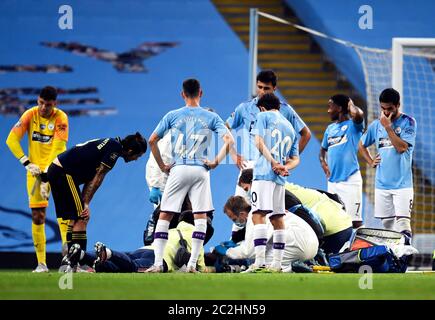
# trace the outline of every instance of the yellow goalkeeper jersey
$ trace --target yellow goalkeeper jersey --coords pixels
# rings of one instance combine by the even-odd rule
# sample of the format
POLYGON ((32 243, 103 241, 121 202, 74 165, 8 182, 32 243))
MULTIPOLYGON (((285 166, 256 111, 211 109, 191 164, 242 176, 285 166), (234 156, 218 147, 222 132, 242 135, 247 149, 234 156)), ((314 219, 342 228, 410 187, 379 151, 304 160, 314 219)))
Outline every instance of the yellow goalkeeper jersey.
POLYGON ((307 188, 290 183, 285 183, 285 189, 289 191, 301 201, 302 205, 311 210, 319 215, 322 224, 325 230, 324 236, 328 236, 344 230, 352 226, 352 217, 344 211, 339 203, 331 199, 326 195, 316 190, 307 188))
POLYGON ((30 162, 39 166, 43 171, 48 166, 57 155, 65 150, 66 143, 68 139, 68 134, 69 128, 67 115, 61 110, 55 107, 49 118, 44 118, 38 114, 38 105, 24 112, 11 131, 8 140, 8 144, 13 154, 19 159, 25 155, 19 143, 23 137, 27 132, 28 140, 28 155, 30 162))

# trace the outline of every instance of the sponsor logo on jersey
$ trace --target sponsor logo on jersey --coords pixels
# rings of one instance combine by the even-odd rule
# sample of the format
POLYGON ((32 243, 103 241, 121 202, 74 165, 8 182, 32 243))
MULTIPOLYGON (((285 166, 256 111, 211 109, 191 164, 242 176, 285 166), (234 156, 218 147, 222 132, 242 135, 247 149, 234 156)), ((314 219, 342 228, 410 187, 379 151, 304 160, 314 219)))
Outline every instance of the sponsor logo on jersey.
POLYGON ((20 119, 14 126, 16 128, 17 128, 21 127, 22 123, 20 119))
POLYGON ((40 124, 40 129, 43 130, 47 127, 46 126, 45 124, 40 124))
POLYGON ((331 147, 343 144, 347 142, 348 141, 347 136, 348 135, 342 135, 344 136, 332 137, 328 137, 328 147, 331 147))
POLYGON ((379 142, 378 149, 383 148, 393 147, 392 146, 392 144, 389 138, 380 138, 379 142))
POLYGON ((97 147, 98 150, 100 150, 106 145, 109 140, 109 138, 107 138, 101 142, 97 147))
POLYGON ((52 139, 53 136, 49 135, 45 135, 40 133, 41 132, 34 131, 32 134, 32 141, 35 141, 43 143, 50 143, 52 139))

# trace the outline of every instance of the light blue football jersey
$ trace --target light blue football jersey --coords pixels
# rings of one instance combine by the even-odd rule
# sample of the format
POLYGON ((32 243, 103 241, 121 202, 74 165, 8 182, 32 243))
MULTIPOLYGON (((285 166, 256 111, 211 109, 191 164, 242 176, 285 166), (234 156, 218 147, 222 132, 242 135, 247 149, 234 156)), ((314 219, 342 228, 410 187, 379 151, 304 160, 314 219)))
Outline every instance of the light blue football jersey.
MULTIPOLYGON (((285 164, 288 158, 299 155, 298 144, 295 131, 289 122, 281 113, 274 111, 267 111, 258 114, 256 123, 252 132, 255 141, 255 135, 261 136, 264 140, 266 146, 269 150, 276 161, 282 164, 285 164)), ((253 180, 263 180, 272 181, 280 185, 284 185, 286 181, 286 178, 276 174, 272 169, 271 163, 262 155, 258 151, 258 156, 255 162, 253 173, 253 180)))
POLYGON ((179 109, 171 111, 164 116, 154 131, 161 139, 169 130, 171 135, 172 155, 176 165, 197 165, 204 166, 203 161, 208 158, 209 148, 213 137, 213 133, 217 133, 220 138, 229 132, 221 118, 215 113, 206 110, 200 107, 190 107, 186 106, 179 109))
MULTIPOLYGON (((237 146, 241 145, 241 149, 239 151, 246 160, 255 160, 258 156, 258 149, 255 147, 254 138, 251 133, 256 121, 256 117, 260 112, 259 108, 257 107, 258 97, 257 97, 249 101, 241 103, 235 110, 235 111, 226 121, 230 128, 236 130, 235 139, 237 146)), ((280 112, 290 123, 296 132, 299 133, 306 125, 292 107, 286 103, 281 102, 280 108, 280 112)))
POLYGON ((357 156, 358 150, 358 144, 364 128, 364 122, 358 124, 351 120, 347 120, 339 123, 333 123, 328 126, 324 134, 321 146, 323 149, 327 150, 327 161, 331 174, 328 180, 331 182, 338 182, 347 181, 348 178, 360 169, 357 156))
POLYGON ((392 126, 396 134, 404 141, 408 143, 408 147, 407 151, 401 154, 397 152, 391 142, 385 129, 378 119, 373 121, 369 126, 367 131, 361 138, 362 144, 367 147, 375 143, 377 150, 382 160, 376 169, 376 178, 375 187, 378 189, 394 189, 409 188, 413 187, 412 172, 412 158, 416 137, 417 124, 415 119, 407 115, 402 113, 399 118, 393 121, 392 126))

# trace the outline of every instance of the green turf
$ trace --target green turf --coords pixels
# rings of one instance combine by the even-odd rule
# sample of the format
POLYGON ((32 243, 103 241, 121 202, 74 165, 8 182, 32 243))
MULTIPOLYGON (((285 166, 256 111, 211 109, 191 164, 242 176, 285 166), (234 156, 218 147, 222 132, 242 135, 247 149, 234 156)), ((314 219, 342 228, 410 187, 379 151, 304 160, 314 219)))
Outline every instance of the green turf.
POLYGON ((373 274, 373 289, 361 290, 358 285, 361 275, 357 274, 179 274, 86 274, 82 273, 72 274, 73 290, 61 290, 58 284, 63 274, 52 272, 48 274, 33 274, 29 271, 13 272, 0 272, 0 299, 163 299, 167 300, 192 299, 198 300, 209 299, 225 300, 232 299, 238 300, 245 299, 374 299, 435 299, 435 274, 373 274))

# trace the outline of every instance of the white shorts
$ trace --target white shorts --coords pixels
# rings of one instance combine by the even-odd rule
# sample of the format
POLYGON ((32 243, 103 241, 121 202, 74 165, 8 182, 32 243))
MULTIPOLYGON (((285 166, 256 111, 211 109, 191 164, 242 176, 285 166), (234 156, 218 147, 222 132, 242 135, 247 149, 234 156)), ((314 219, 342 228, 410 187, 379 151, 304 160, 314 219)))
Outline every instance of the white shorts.
POLYGON ((179 213, 186 195, 188 195, 192 206, 192 213, 206 213, 214 211, 211 192, 209 171, 201 166, 177 165, 171 169, 162 197, 161 204, 161 211, 169 213, 179 213))
POLYGON ((362 179, 360 171, 358 171, 350 176, 347 181, 339 182, 328 182, 328 192, 338 194, 344 203, 346 208, 346 212, 352 217, 352 221, 362 221, 362 179))
POLYGON ((401 217, 410 218, 413 204, 413 194, 414 196, 413 188, 405 188, 401 189, 387 190, 379 189, 375 189, 375 218, 382 218, 380 219, 388 218, 401 217))
POLYGON ((260 180, 254 180, 252 184, 251 192, 251 196, 252 212, 261 211, 269 215, 269 216, 277 214, 285 214, 285 189, 283 185, 279 185, 274 182, 270 181, 260 180))

